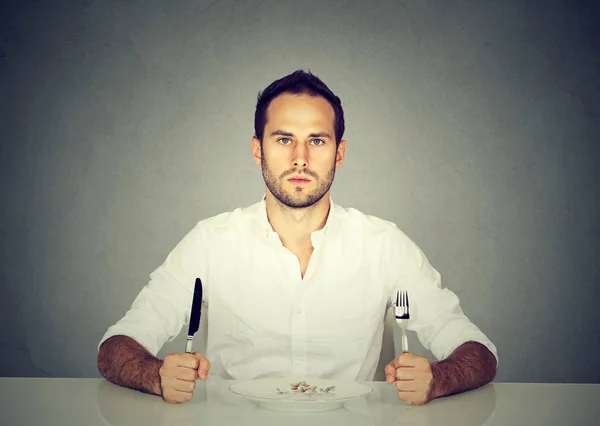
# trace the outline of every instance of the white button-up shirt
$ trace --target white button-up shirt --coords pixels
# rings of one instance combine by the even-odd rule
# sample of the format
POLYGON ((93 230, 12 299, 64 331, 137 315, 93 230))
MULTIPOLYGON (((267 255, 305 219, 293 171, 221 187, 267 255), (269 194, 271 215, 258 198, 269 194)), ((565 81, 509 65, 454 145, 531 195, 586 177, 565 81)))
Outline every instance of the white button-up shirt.
POLYGON ((151 281, 142 290, 124 317, 108 329, 100 343, 114 335, 125 335, 134 339, 155 356, 166 341, 173 340, 188 322, 195 279, 201 277, 203 285, 203 321, 207 321, 206 357, 212 362, 211 373, 230 379, 248 379, 268 377, 308 377, 368 381, 373 379, 380 355, 385 313, 395 299, 397 290, 408 290, 410 299, 410 315, 409 330, 416 332, 421 343, 438 359, 445 359, 458 346, 470 340, 482 343, 497 357, 496 347, 464 314, 454 293, 441 287, 440 274, 433 268, 417 245, 390 222, 330 203, 330 210, 325 226, 310 236, 314 250, 303 278, 297 256, 284 247, 267 220, 265 200, 257 204, 200 221, 171 252, 163 264, 150 275, 151 281))

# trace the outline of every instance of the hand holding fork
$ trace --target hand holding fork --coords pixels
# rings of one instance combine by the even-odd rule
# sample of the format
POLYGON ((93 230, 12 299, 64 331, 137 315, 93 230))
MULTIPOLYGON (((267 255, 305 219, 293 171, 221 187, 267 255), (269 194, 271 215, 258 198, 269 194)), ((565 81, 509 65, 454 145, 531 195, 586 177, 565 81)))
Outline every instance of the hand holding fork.
POLYGON ((422 356, 409 353, 406 332, 410 316, 408 295, 408 291, 398 291, 395 306, 395 319, 402 331, 402 353, 385 367, 386 378, 386 382, 390 384, 394 383, 397 390, 399 399, 409 405, 420 405, 425 404, 430 401, 432 397, 430 393, 433 377, 430 363, 428 359, 422 356))

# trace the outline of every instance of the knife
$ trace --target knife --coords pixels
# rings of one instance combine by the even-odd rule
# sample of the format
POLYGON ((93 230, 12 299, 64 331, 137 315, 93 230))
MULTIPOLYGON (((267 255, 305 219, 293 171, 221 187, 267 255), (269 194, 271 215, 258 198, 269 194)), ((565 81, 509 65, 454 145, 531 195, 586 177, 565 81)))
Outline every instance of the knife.
POLYGON ((196 278, 193 297, 190 317, 188 333, 185 352, 190 354, 192 351, 192 345, 194 334, 198 331, 200 323, 201 310, 202 302, 202 283, 200 278, 196 278))

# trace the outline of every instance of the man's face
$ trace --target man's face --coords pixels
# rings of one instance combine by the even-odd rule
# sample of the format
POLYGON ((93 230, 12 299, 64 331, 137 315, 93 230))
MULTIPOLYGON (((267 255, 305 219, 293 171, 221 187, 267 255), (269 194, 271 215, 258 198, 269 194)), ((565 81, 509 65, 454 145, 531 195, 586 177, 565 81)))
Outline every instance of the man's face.
POLYGON ((264 180, 268 190, 283 204, 289 207, 300 208, 308 207, 318 202, 329 190, 333 181, 336 169, 340 167, 345 153, 345 141, 341 141, 336 149, 334 126, 334 112, 332 106, 323 97, 315 97, 305 94, 294 95, 290 94, 283 94, 272 100, 267 110, 267 120, 263 136, 262 149, 258 140, 253 137, 252 146, 255 162, 261 167, 264 180))

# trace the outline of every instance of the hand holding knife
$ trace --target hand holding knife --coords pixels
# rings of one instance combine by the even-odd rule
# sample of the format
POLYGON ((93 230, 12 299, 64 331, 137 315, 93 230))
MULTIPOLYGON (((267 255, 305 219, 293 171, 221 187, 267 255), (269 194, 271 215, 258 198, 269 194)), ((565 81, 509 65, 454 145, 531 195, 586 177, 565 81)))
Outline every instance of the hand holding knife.
POLYGON ((207 380, 209 369, 210 371, 210 362, 200 353, 192 352, 192 346, 194 335, 199 329, 202 300, 202 283, 200 278, 196 278, 189 321, 188 333, 185 350, 183 354, 179 353, 167 354, 159 371, 161 395, 165 401, 172 403, 179 403, 188 401, 192 398, 195 385, 196 379, 207 380), (190 377, 190 369, 197 374, 194 378, 190 377))

